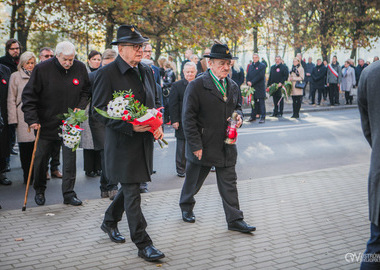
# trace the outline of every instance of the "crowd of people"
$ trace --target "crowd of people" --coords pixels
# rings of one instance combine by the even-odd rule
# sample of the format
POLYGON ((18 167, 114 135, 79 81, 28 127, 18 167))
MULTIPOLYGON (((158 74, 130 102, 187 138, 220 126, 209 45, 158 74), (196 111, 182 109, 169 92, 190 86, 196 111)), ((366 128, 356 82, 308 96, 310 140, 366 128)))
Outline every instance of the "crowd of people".
POLYGON ((75 46, 67 41, 59 42, 54 50, 45 46, 39 52, 38 59, 31 51, 22 52, 21 44, 15 38, 6 41, 6 55, 0 58, 0 109, 0 185, 11 185, 12 181, 5 176, 10 169, 9 162, 11 154, 18 154, 14 147, 17 141, 23 175, 23 182, 27 183, 37 133, 39 138, 36 144, 34 164, 30 181, 35 191, 35 203, 44 206, 47 181, 52 177, 62 178, 62 194, 64 204, 78 206, 83 204, 74 190, 77 171, 76 164, 76 152, 64 145, 59 135, 61 120, 56 116, 67 112, 70 107, 74 111, 85 110, 88 119, 80 125, 83 130, 80 146, 83 150, 84 170, 87 177, 100 177, 100 197, 113 200, 106 212, 101 228, 113 242, 122 243, 125 239, 118 230, 117 225, 125 211, 128 220, 131 238, 139 250, 138 255, 148 261, 154 261, 164 257, 163 253, 155 248, 145 229, 147 225, 140 207, 141 201, 140 193, 148 192, 148 183, 155 172, 153 168, 153 140, 162 139, 164 125, 171 125, 175 129, 176 145, 175 165, 178 177, 185 177, 179 204, 184 222, 195 223, 194 207, 196 195, 210 171, 215 171, 229 230, 250 232, 256 229, 245 222, 238 200, 235 168, 237 153, 236 144, 225 144, 225 131, 233 112, 237 112, 236 128, 240 127, 243 121, 242 106, 242 88, 253 88, 252 109, 249 121, 253 122, 259 117, 259 124, 265 124, 267 88, 276 83, 278 90, 273 93, 273 117, 283 117, 284 98, 281 90, 288 80, 292 84, 293 118, 298 119, 302 102, 309 88, 310 105, 320 105, 328 96, 331 106, 339 105, 339 91, 344 91, 346 104, 352 104, 352 97, 366 63, 361 58, 356 68, 350 58, 341 67, 335 55, 330 65, 317 58, 316 66, 310 57, 307 64, 299 53, 293 60, 292 67, 288 68, 280 56, 275 56, 275 64, 269 68, 269 78, 266 73, 267 62, 254 53, 246 72, 238 63, 238 57, 233 57, 227 45, 216 43, 200 57, 187 49, 179 73, 172 57, 159 58, 156 65, 152 58, 152 48, 148 39, 142 36, 134 26, 124 25, 118 29, 116 41, 112 42, 119 50, 107 49, 102 53, 94 50, 89 53, 86 64, 77 60, 75 46), (134 125, 118 120, 105 118, 95 111, 94 107, 105 110, 115 91, 129 88, 140 102, 150 108, 163 107, 163 126, 150 133, 150 127, 145 125, 134 125), (62 173, 59 169, 61 151, 63 156, 62 173))

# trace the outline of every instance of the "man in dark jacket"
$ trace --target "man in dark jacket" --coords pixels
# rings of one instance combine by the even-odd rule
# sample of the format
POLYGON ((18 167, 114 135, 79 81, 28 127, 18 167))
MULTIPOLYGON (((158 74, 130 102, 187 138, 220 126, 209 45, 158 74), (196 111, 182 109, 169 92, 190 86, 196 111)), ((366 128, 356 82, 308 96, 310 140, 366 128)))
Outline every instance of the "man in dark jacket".
POLYGON ((225 140, 228 123, 227 119, 231 117, 234 111, 238 112, 237 129, 242 123, 242 117, 241 105, 239 101, 239 88, 231 79, 227 77, 231 67, 232 56, 227 45, 214 44, 209 55, 209 65, 210 69, 198 77, 187 86, 184 97, 182 118, 186 144, 186 176, 180 199, 180 205, 183 221, 191 223, 196 222, 193 210, 195 203, 194 197, 200 189, 212 166, 216 167, 217 182, 223 205, 229 230, 244 232, 253 232, 256 228, 247 224, 243 219, 243 213, 239 208, 239 204, 236 183, 237 178, 235 168, 237 157, 237 149, 235 144, 225 144, 225 140))
MULTIPOLYGON (((21 53, 21 43, 17 40, 13 38, 9 39, 6 43, 5 49, 6 53, 4 57, 0 57, 0 64, 4 65, 10 69, 11 73, 18 71, 17 66, 18 65, 21 53)), ((10 147, 11 147, 10 153, 16 155, 18 154, 14 147, 16 143, 16 124, 12 124, 8 126, 9 138, 10 147)), ((9 163, 10 159, 8 156, 7 161, 6 170, 10 172, 10 168, 9 163)))
MULTIPOLYGON (((56 48, 56 56, 37 65, 33 71, 30 79, 24 89, 22 96, 22 109, 24 113, 25 122, 33 129, 41 129, 34 162, 34 188, 36 192, 35 200, 38 205, 42 205, 45 203, 46 175, 47 167, 52 147, 56 141, 61 141, 59 134, 61 121, 57 116, 67 112, 69 108, 76 110, 85 108, 88 102, 89 97, 90 85, 87 71, 85 65, 79 61, 75 60, 75 48, 72 43, 65 41, 58 44, 56 48)), ((63 166, 62 189, 65 204, 80 205, 83 203, 78 199, 74 189, 76 174, 76 152, 62 144, 63 166)))
POLYGON ((380 114, 379 107, 380 93, 379 89, 380 81, 380 62, 378 61, 373 63, 363 70, 358 86, 358 105, 361 117, 361 121, 363 133, 371 148, 372 149, 368 182, 368 197, 370 228, 370 236, 365 253, 363 254, 363 258, 360 270, 380 269, 380 261, 378 260, 380 252, 380 166, 380 114))
POLYGON ((13 39, 9 39, 6 43, 5 49, 6 53, 4 57, 0 57, 0 64, 2 64, 9 68, 11 72, 12 73, 17 71, 17 67, 21 53, 21 45, 19 41, 15 39, 11 38, 13 39))
POLYGON ((317 59, 317 64, 313 69, 311 73, 311 80, 312 78, 311 85, 311 105, 315 104, 315 94, 317 90, 318 92, 318 103, 316 104, 320 105, 325 85, 327 69, 326 68, 323 64, 321 59, 317 59))
POLYGON ((284 101, 282 97, 281 89, 280 89, 284 83, 288 78, 289 74, 288 68, 283 64, 282 65, 282 60, 280 56, 276 56, 275 59, 276 64, 271 67, 267 86, 269 87, 270 86, 274 83, 278 83, 278 89, 273 95, 274 109, 273 113, 270 117, 282 117, 283 113, 284 101))
MULTIPOLYGON (((151 181, 153 157, 153 140, 163 138, 162 126, 153 133, 149 132, 150 126, 146 125, 133 125, 124 121, 105 118, 93 110, 95 117, 106 125, 106 130, 104 150, 106 175, 112 183, 121 183, 121 188, 105 214, 101 229, 109 235, 111 241, 119 243, 125 242, 125 238, 118 231, 117 224, 122 218, 123 212, 125 211, 128 221, 131 238, 138 248, 138 256, 148 261, 156 261, 166 256, 154 247, 152 241, 146 231, 147 224, 141 210, 140 183, 151 181)), ((143 37, 134 26, 122 25, 117 32, 117 40, 110 45, 118 45, 119 55, 115 61, 98 70, 95 80, 93 96, 93 107, 107 111, 107 105, 113 98, 113 93, 122 89, 130 89, 138 100, 148 108, 160 107, 160 103, 152 70, 149 66, 141 63, 143 51, 143 44, 149 40, 143 37)))
POLYGON ((253 62, 250 66, 247 73, 246 82, 249 87, 254 87, 255 91, 253 99, 254 103, 254 107, 251 112, 251 116, 249 120, 251 122, 256 120, 256 116, 258 111, 260 111, 260 119, 259 123, 265 123, 266 110, 265 105, 265 100, 266 96, 265 89, 265 74, 266 66, 262 63, 259 62, 259 55, 255 53, 253 55, 253 62))
POLYGON ((311 74, 315 65, 312 61, 312 57, 309 57, 308 59, 308 63, 306 63, 304 73, 305 71, 305 79, 306 85, 303 91, 303 94, 305 97, 306 93, 306 88, 308 88, 309 94, 309 99, 311 98, 311 94, 312 88, 311 83, 312 85, 312 79, 311 74))
POLYGON ((176 172, 179 177, 185 177, 186 162, 185 151, 185 137, 183 132, 182 119, 181 120, 182 113, 183 99, 186 87, 187 87, 188 83, 194 80, 197 73, 197 66, 192 62, 185 63, 184 70, 183 69, 185 79, 173 83, 170 94, 169 102, 170 116, 172 123, 173 128, 175 129, 176 145, 176 172))
POLYGON ((2 118, 2 122, 3 126, 1 131, 0 129, 0 184, 5 185, 10 185, 13 183, 7 179, 6 174, 7 160, 8 156, 9 158, 11 146, 10 148, 9 128, 8 121, 7 102, 9 81, 11 74, 10 69, 4 65, 0 64, 0 105, 2 118))
POLYGON ((356 68, 355 69, 356 85, 357 87, 358 85, 360 78, 362 72, 364 68, 365 68, 369 65, 365 63, 364 60, 360 58, 359 60, 358 58, 358 64, 356 68))

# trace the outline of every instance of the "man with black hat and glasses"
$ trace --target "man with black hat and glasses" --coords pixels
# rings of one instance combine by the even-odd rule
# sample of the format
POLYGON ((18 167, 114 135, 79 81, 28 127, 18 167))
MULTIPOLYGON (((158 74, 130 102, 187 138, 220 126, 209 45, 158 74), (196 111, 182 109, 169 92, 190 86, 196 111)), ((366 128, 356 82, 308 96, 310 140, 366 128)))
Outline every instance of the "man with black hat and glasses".
POLYGON ((228 77, 231 66, 232 56, 227 45, 219 44, 214 44, 209 55, 203 56, 209 58, 209 69, 200 76, 188 84, 185 93, 183 103, 182 123, 186 141, 186 176, 179 203, 181 208, 183 221, 191 223, 195 223, 195 217, 193 210, 195 203, 194 197, 200 189, 212 166, 215 166, 219 192, 222 198, 228 229, 246 233, 256 231, 255 227, 248 225, 243 219, 243 213, 240 209, 236 184, 237 177, 235 169, 237 157, 237 149, 235 144, 226 144, 225 141, 228 122, 234 111, 238 112, 237 127, 242 125, 242 112, 239 100, 239 86, 228 77))
MULTIPOLYGON (((149 132, 150 127, 146 125, 133 125, 124 121, 108 119, 101 116, 94 110, 94 116, 106 125, 104 150, 105 162, 105 171, 107 178, 116 183, 120 183, 121 187, 105 214, 101 229, 109 235, 111 241, 122 244, 126 240, 118 231, 117 224, 122 218, 123 212, 126 212, 131 238, 138 248, 138 256, 148 261, 156 261, 165 257, 163 253, 154 247, 152 241, 146 231, 147 224, 141 209, 140 183, 151 181, 153 154, 153 140, 163 138, 163 132, 161 127, 153 134, 149 132)), ((107 104, 112 100, 114 91, 125 90, 131 90, 138 101, 150 108, 160 107, 160 103, 152 70, 149 66, 141 63, 143 52, 143 44, 149 40, 143 37, 134 26, 122 25, 117 32, 117 40, 110 45, 117 45, 119 54, 115 61, 98 70, 94 83, 93 96, 93 106, 103 110, 107 110, 107 104)))

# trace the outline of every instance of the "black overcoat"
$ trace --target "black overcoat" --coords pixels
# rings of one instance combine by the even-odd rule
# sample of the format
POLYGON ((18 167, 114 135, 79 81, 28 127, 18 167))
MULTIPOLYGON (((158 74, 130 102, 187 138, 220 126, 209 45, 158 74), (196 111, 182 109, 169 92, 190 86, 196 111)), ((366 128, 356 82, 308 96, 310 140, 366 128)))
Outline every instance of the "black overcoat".
MULTIPOLYGON (((105 125, 95 117, 94 117, 92 109, 90 109, 89 112, 89 124, 91 131, 94 146, 94 150, 103 150, 104 148, 105 134, 105 125)), ((92 97, 94 89, 94 84, 97 71, 96 69, 96 71, 89 73, 89 78, 91 85, 91 92, 90 90, 91 95, 91 99, 90 108, 92 108, 93 108, 92 103, 92 97)))
POLYGON ((227 101, 225 102, 221 93, 216 87, 209 72, 207 71, 188 84, 184 95, 182 119, 184 132, 186 140, 186 158, 191 162, 205 166, 227 167, 236 165, 237 155, 237 150, 236 145, 229 145, 224 143, 226 136, 227 120, 235 110, 242 116, 241 105, 239 102, 239 88, 236 83, 227 77, 227 101), (192 153, 196 151, 203 149, 201 161, 192 153))
POLYGON ((252 85, 252 86, 255 90, 254 98, 257 99, 262 99, 266 97, 265 88, 265 76, 266 66, 262 63, 258 62, 256 63, 252 63, 249 67, 247 74, 246 81, 250 81, 252 85))
POLYGON ((324 89, 325 82, 326 80, 327 69, 322 63, 320 66, 316 65, 313 69, 311 73, 312 83, 312 87, 315 89, 324 89))
POLYGON ((379 89, 380 81, 380 61, 376 61, 365 68, 361 74, 358 87, 358 105, 361 117, 362 130, 367 141, 372 149, 370 161, 370 168, 368 180, 368 194, 369 216, 370 221, 377 226, 380 226, 380 113, 379 109, 380 93, 379 89))
POLYGON ((6 55, 1 57, 0 58, 0 64, 2 64, 9 68, 11 72, 11 73, 18 72, 17 65, 13 60, 9 53, 6 53, 6 55))
POLYGON ((179 126, 177 130, 175 130, 175 137, 179 139, 185 139, 185 137, 183 131, 181 115, 182 115, 183 99, 186 88, 189 82, 185 79, 183 79, 172 84, 169 100, 169 107, 171 123, 175 123, 178 122, 179 126))
POLYGON ((30 78, 23 91, 22 96, 22 109, 24 113, 25 122, 29 125, 36 123, 41 123, 40 138, 47 140, 60 140, 59 134, 61 131, 60 126, 63 121, 57 117, 67 112, 70 107, 71 109, 78 108, 83 109, 87 106, 90 93, 90 84, 87 71, 85 65, 81 62, 75 59, 72 66, 67 70, 62 67, 56 57, 54 57, 40 63, 34 68, 30 78))
MULTIPOLYGON (((151 176, 153 168, 153 144, 154 138, 152 133, 148 132, 134 132, 132 124, 126 122, 121 120, 116 120, 105 118, 93 110, 94 116, 105 125, 105 142, 104 149, 106 176, 114 183, 138 183, 151 181, 151 176)), ((138 66, 141 76, 144 94, 143 95, 135 89, 129 88, 134 75, 131 67, 119 56, 115 61, 98 70, 95 78, 92 102, 92 106, 106 111, 107 104, 112 100, 114 91, 127 90, 131 89, 134 94, 136 99, 140 100, 144 105, 150 108, 160 107, 160 103, 152 70, 149 66, 141 63, 138 66)))
MULTIPOLYGON (((284 82, 288 79, 289 75, 289 71, 286 65, 282 64, 276 65, 278 66, 274 65, 270 68, 270 73, 267 86, 269 87, 270 86, 274 83, 280 83, 284 84, 284 82)), ((281 97, 282 95, 281 91, 279 90, 272 95, 274 96, 281 97)))
POLYGON ((0 99, 1 117, 2 115, 4 125, 2 131, 0 131, 0 158, 4 158, 9 157, 10 153, 9 131, 8 120, 7 103, 8 91, 9 81, 11 74, 11 72, 9 68, 4 65, 0 64, 0 99))

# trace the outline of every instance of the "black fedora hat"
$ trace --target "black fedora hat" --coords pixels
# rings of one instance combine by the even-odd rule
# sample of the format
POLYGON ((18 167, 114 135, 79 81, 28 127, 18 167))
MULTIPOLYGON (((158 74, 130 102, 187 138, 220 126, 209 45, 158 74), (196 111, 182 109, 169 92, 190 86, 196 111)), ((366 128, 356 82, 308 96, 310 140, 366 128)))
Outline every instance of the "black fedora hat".
POLYGON ((122 25, 118 28, 117 33, 117 40, 110 43, 110 45, 116 45, 120 43, 129 43, 138 44, 143 43, 149 41, 149 38, 143 37, 134 25, 122 25))
POLYGON ((211 53, 207 55, 204 55, 204 57, 212 59, 226 59, 235 60, 239 58, 237 57, 232 57, 232 55, 227 45, 225 44, 221 44, 217 43, 213 45, 211 49, 211 53))

